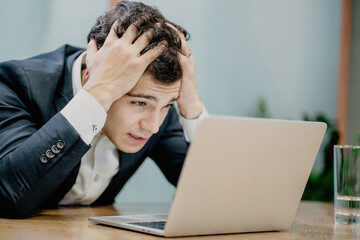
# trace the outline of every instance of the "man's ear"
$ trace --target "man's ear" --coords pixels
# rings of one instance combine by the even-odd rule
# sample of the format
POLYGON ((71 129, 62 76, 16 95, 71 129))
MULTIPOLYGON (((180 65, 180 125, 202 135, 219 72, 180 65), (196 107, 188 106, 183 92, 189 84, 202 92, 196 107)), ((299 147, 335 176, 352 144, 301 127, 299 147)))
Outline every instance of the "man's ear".
POLYGON ((89 74, 88 69, 85 69, 85 71, 82 78, 82 86, 84 86, 86 82, 87 82, 89 78, 89 74))

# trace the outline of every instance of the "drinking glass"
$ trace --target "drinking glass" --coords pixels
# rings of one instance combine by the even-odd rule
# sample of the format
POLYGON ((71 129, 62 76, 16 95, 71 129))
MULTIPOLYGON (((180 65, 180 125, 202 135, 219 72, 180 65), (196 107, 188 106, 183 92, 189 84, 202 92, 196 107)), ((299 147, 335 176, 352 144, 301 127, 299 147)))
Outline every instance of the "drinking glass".
POLYGON ((334 196, 335 218, 335 223, 350 224, 360 224, 360 146, 338 145, 334 145, 334 196))

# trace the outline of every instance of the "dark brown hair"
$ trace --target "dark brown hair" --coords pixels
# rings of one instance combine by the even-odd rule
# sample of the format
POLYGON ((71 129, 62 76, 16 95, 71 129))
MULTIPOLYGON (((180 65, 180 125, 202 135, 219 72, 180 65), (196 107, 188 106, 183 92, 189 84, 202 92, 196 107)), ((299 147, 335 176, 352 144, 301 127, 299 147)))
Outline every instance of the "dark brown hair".
POLYGON ((180 51, 181 45, 181 40, 176 31, 167 25, 166 23, 170 23, 176 27, 181 32, 185 35, 186 39, 189 39, 189 33, 181 27, 167 20, 159 11, 156 7, 148 6, 140 2, 119 1, 114 7, 98 18, 87 37, 88 43, 92 38, 97 42, 98 49, 102 47, 107 36, 114 22, 118 20, 119 24, 115 31, 119 38, 121 37, 129 26, 134 23, 138 30, 138 37, 149 29, 153 29, 153 36, 149 44, 141 53, 142 54, 158 45, 161 41, 166 41, 167 47, 161 55, 148 66, 147 70, 150 71, 157 80, 164 84, 171 84, 173 83, 182 77, 182 71, 177 53, 180 51))

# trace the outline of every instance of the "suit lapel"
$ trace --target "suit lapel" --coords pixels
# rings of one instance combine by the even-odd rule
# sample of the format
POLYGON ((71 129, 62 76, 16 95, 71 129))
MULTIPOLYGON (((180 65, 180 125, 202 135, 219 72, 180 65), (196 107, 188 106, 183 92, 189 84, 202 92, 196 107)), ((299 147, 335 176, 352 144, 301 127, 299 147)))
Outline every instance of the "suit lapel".
POLYGON ((65 62, 64 71, 64 78, 62 84, 62 86, 57 88, 57 96, 55 100, 55 105, 57 109, 57 111, 61 111, 66 105, 73 97, 72 78, 72 67, 73 63, 76 59, 84 50, 85 49, 81 49, 68 57, 65 62))

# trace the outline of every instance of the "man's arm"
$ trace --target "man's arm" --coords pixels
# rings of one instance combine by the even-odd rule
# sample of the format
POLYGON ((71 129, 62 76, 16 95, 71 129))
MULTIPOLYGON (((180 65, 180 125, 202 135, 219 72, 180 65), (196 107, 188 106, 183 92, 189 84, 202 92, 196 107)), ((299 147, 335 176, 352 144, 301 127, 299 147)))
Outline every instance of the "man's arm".
POLYGON ((31 98, 30 87, 26 84, 27 76, 21 67, 13 63, 5 63, 0 68, 0 164, 0 217, 22 218, 27 216, 31 213, 58 187, 80 160, 89 148, 81 139, 79 135, 67 120, 59 113, 58 113, 39 129, 39 121, 35 120, 40 116, 34 116, 32 107, 31 98), (16 83, 15 79, 22 79, 22 86, 13 85, 10 83, 16 83))
POLYGON ((205 107, 203 105, 203 110, 200 115, 196 118, 190 119, 184 118, 186 117, 181 117, 183 127, 186 141, 188 142, 192 142, 195 137, 196 132, 199 125, 202 120, 208 117, 209 117, 209 115, 205 107))
POLYGON ((178 54, 183 73, 179 95, 180 97, 177 102, 177 103, 181 116, 186 119, 195 119, 199 117, 203 111, 203 105, 200 98, 196 85, 195 70, 195 61, 192 53, 187 44, 184 34, 171 24, 166 23, 176 31, 179 36, 181 40, 181 48, 178 54))

